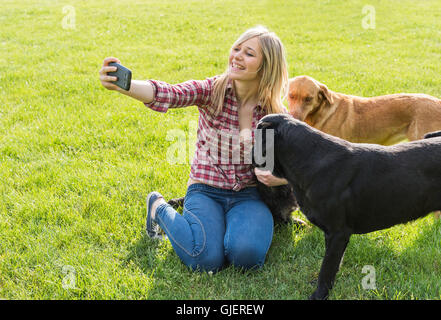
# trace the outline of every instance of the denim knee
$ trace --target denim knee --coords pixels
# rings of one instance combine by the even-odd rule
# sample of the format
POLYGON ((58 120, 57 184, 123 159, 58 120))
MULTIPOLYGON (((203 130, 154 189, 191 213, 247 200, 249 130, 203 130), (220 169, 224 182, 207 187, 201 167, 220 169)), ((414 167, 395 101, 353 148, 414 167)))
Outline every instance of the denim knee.
POLYGON ((236 267, 247 269, 259 268, 263 266, 267 252, 266 248, 260 248, 253 243, 241 242, 236 241, 232 242, 230 241, 225 247, 225 255, 229 262, 236 267))
POLYGON ((206 252, 205 250, 201 255, 197 257, 193 257, 192 259, 184 259, 183 262, 190 268, 194 271, 209 272, 216 272, 220 271, 223 267, 225 262, 225 258, 223 253, 206 252))

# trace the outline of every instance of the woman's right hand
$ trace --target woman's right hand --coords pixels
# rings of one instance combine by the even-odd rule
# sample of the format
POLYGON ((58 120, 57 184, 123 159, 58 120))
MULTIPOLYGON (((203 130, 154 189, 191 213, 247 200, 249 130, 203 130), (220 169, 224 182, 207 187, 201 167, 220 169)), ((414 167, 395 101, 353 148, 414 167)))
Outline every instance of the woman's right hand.
POLYGON ((117 86, 113 81, 117 81, 117 78, 113 76, 108 76, 107 73, 116 71, 118 69, 116 67, 107 65, 110 63, 115 62, 121 64, 120 59, 113 57, 108 57, 104 59, 102 67, 99 72, 101 84, 108 90, 114 90, 118 92, 138 100, 144 103, 151 103, 154 99, 155 92, 152 84, 148 81, 135 80, 131 80, 130 90, 127 91, 117 86))
POLYGON ((104 61, 102 67, 99 72, 101 84, 107 89, 110 90, 118 90, 119 88, 118 86, 113 83, 113 81, 117 81, 117 77, 107 75, 107 72, 114 72, 118 69, 117 68, 113 66, 109 66, 107 65, 111 62, 115 62, 121 64, 120 60, 118 58, 112 57, 108 57, 104 59, 104 61))

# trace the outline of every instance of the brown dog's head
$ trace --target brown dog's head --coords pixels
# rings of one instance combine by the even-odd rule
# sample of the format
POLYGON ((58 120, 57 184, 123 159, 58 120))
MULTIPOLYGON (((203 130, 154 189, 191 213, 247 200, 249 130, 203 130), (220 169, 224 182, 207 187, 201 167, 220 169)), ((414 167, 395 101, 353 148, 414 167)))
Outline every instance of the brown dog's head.
POLYGON ((289 80, 288 103, 289 113, 296 119, 303 121, 309 116, 311 116, 317 112, 321 108, 331 105, 333 101, 332 97, 327 87, 316 80, 308 76, 298 76, 289 80))

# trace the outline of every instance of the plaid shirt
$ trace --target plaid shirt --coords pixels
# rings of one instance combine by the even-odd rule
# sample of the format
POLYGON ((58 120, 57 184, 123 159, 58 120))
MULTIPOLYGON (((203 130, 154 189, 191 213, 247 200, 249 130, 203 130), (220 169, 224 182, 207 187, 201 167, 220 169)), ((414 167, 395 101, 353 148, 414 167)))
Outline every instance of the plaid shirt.
POLYGON ((144 104, 153 110, 164 113, 170 108, 177 108, 196 105, 198 107, 199 113, 196 148, 194 157, 191 165, 190 178, 215 187, 237 191, 243 188, 256 183, 256 178, 251 166, 251 154, 254 131, 258 122, 265 114, 263 109, 258 104, 253 113, 251 138, 242 141, 239 137, 238 103, 231 80, 227 86, 224 107, 217 116, 211 99, 214 81, 218 76, 203 80, 192 80, 174 85, 155 80, 149 80, 154 87, 154 101, 144 104))

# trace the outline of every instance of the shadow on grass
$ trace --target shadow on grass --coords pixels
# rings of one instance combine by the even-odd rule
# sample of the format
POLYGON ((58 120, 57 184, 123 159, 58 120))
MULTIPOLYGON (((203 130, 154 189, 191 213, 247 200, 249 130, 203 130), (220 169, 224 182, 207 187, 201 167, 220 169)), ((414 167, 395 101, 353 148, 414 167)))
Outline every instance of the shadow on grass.
MULTIPOLYGON (((263 268, 255 271, 244 271, 230 266, 213 275, 199 272, 193 272, 182 263, 174 252, 169 241, 154 241, 143 235, 131 248, 127 260, 135 263, 146 274, 153 278, 154 283, 148 299, 306 299, 315 289, 320 268, 325 251, 323 231, 310 225, 302 230, 290 225, 282 225, 275 228, 273 241, 263 268)), ((441 236, 441 220, 435 221, 431 218, 423 218, 427 220, 415 222, 420 228, 414 241, 408 246, 401 250, 394 249, 394 240, 390 240, 390 230, 386 230, 364 235, 353 235, 346 251, 343 263, 337 275, 335 285, 330 295, 330 299, 440 299, 441 291, 441 236), (363 280, 368 274, 362 272, 365 265, 374 266, 376 290, 363 289, 363 280)))
MULTIPOLYGON (((364 235, 353 235, 346 250, 342 265, 336 277, 334 288, 331 292, 330 299, 441 299, 441 279, 440 275, 441 259, 441 221, 427 217, 411 223, 416 225, 418 234, 412 242, 404 248, 397 249, 395 241, 390 236, 395 230, 388 229, 364 235), (375 273, 368 270, 363 270, 366 265, 372 266, 375 273), (372 281, 371 280, 373 275, 376 289, 371 289, 372 281)), ((295 257, 293 261, 293 269, 308 273, 306 280, 311 284, 309 294, 315 289, 315 281, 317 280, 324 252, 324 235, 317 227, 310 231, 301 240, 294 244, 295 257)), ((394 228, 404 228, 402 225, 394 228)))

